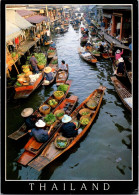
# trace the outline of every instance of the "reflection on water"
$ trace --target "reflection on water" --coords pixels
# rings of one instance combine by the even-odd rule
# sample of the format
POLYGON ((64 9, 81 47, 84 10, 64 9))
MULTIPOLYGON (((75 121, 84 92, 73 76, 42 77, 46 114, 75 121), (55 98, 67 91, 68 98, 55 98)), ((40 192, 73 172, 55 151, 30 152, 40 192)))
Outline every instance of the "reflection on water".
MULTIPOLYGON (((25 144, 29 138, 29 136, 17 142, 12 141, 14 140, 7 139, 7 179, 24 180, 75 180, 89 180, 94 179, 103 180, 126 180, 131 179, 132 164, 131 161, 131 145, 132 141, 131 130, 131 113, 125 108, 117 94, 110 78, 113 74, 111 61, 101 59, 101 60, 97 62, 95 66, 87 63, 81 59, 78 53, 78 49, 80 46, 80 40, 81 34, 80 30, 75 31, 70 24, 68 32, 62 35, 59 34, 53 37, 53 41, 56 43, 59 63, 63 60, 69 65, 69 77, 72 81, 72 83, 68 97, 73 94, 78 96, 79 100, 78 101, 77 106, 97 88, 101 85, 107 86, 100 110, 93 124, 84 137, 69 151, 51 164, 46 167, 40 172, 30 167, 25 167, 20 165, 16 162, 23 150, 25 144), (122 159, 119 163, 115 161, 118 158, 122 159)), ((56 89, 56 84, 48 87, 41 86, 26 99, 22 100, 14 100, 7 104, 7 135, 8 135, 18 129, 24 121, 20 114, 25 107, 32 107, 35 111, 56 89)), ((45 47, 43 47, 44 51, 45 47)))

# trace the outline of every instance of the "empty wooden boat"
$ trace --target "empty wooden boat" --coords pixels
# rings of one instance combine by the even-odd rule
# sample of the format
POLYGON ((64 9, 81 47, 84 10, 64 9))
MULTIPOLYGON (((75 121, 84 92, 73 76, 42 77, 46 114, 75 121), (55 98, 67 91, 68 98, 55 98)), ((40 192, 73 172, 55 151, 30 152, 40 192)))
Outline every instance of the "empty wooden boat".
POLYGON ((89 129, 89 128, 93 122, 98 112, 102 102, 102 100, 106 87, 100 86, 99 89, 97 89, 92 93, 75 109, 70 116, 73 118, 71 119, 78 121, 80 117, 80 113, 79 115, 80 110, 88 106, 85 105, 90 105, 90 106, 92 105, 87 103, 94 100, 96 103, 94 107, 93 108, 92 106, 93 110, 91 108, 91 113, 88 124, 84 125, 80 124, 80 127, 82 130, 76 137, 68 138, 63 137, 59 128, 59 131, 57 131, 52 139, 45 148, 42 152, 36 159, 29 163, 29 167, 30 166, 39 171, 52 162, 75 145, 85 134, 89 129), (60 136, 62 139, 66 139, 67 143, 66 147, 64 148, 60 148, 56 147, 56 142, 60 136))
MULTIPOLYGON (((36 157, 43 149, 49 142, 52 138, 53 136, 62 125, 62 121, 61 120, 57 120, 52 124, 53 126, 53 127, 50 133, 50 137, 48 141, 44 143, 40 143, 36 141, 34 137, 31 137, 27 144, 26 144, 24 148, 25 150, 22 154, 18 160, 18 164, 19 163, 25 166, 26 165, 36 157)), ((72 111, 75 106, 78 99, 78 97, 76 96, 71 96, 71 97, 64 100, 57 108, 53 110, 53 114, 54 113, 59 110, 63 109, 66 115, 67 114, 71 114, 72 111)), ((45 127, 45 130, 49 130, 50 127, 45 127)))
POLYGON ((115 89, 121 100, 125 106, 128 110, 132 111, 132 95, 124 85, 114 76, 115 77, 111 77, 111 79, 113 82, 115 89))
POLYGON ((80 56, 83 60, 87 62, 95 65, 97 63, 97 59, 92 55, 91 54, 91 53, 87 51, 88 52, 81 52, 81 50, 79 47, 78 51, 80 56))
MULTIPOLYGON (((10 138, 14 140, 17 140, 23 137, 27 134, 28 134, 28 129, 25 123, 23 123, 23 124, 19 129, 8 136, 10 138)), ((65 84, 69 85, 69 86, 62 99, 60 100, 56 100, 58 101, 58 105, 56 107, 65 99, 69 91, 72 81, 71 80, 67 80, 65 84)), ((39 118, 45 116, 41 113, 40 112, 39 107, 32 115, 35 115, 39 118)), ((41 106, 49 103, 48 102, 48 101, 55 98, 53 94, 48 98, 47 99, 47 100, 43 102, 43 104, 41 106)), ((54 109, 55 108, 51 108, 51 113, 54 109)))

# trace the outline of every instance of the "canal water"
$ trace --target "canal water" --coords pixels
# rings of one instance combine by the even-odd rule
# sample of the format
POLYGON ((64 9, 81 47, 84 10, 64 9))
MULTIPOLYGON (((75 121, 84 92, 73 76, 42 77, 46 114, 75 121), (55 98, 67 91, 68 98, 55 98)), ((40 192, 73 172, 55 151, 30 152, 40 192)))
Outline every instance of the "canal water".
MULTIPOLYGON (((18 158, 24 150, 23 148, 27 141, 28 137, 22 139, 18 141, 14 141, 7 137, 7 145, 6 150, 7 154, 6 159, 6 179, 11 180, 128 180, 132 179, 132 152, 131 148, 132 144, 132 116, 128 110, 124 106, 118 96, 111 81, 112 71, 112 64, 110 60, 104 60, 102 59, 94 66, 87 63, 81 59, 78 53, 78 48, 80 45, 80 41, 81 33, 79 29, 75 31, 71 25, 69 27, 69 31, 63 35, 59 34, 54 36, 53 40, 56 44, 59 64, 63 59, 69 66, 69 79, 73 80, 70 90, 69 95, 73 94, 79 97, 78 105, 96 89, 101 85, 107 86, 100 110, 93 124, 85 136, 69 151, 64 155, 45 168, 40 172, 30 167, 24 167, 17 163, 18 158)), ((56 84, 46 89, 43 85, 35 91, 27 99, 13 100, 7 103, 7 129, 7 136, 18 129, 23 124, 23 119, 20 114, 23 109, 27 107, 31 107, 35 110, 51 95, 56 88, 56 84)))

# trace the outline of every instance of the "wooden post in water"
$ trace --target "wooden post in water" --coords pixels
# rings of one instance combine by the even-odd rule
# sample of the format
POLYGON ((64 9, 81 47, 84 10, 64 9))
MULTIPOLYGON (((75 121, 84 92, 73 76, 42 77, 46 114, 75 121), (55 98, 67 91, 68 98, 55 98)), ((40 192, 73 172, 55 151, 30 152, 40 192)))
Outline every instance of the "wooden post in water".
POLYGON ((15 68, 18 74, 19 74, 19 72, 15 64, 14 62, 14 64, 15 68))

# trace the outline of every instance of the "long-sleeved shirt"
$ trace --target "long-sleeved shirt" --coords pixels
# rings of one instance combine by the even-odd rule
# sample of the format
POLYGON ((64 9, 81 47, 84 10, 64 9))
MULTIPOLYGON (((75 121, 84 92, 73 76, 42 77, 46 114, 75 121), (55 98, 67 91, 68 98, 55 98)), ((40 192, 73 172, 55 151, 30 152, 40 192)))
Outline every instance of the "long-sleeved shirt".
POLYGON ((116 53, 115 55, 115 59, 118 60, 118 59, 122 57, 121 56, 123 53, 123 49, 121 53, 116 53))
POLYGON ((46 80, 51 81, 53 78, 52 72, 48 73, 45 73, 45 76, 46 80))
POLYGON ((36 58, 32 56, 30 59, 30 62, 32 66, 37 66, 37 62, 36 58))
POLYGON ((67 70, 67 68, 66 64, 62 65, 63 64, 59 65, 59 69, 63 70, 67 70))
POLYGON ((43 143, 47 141, 49 137, 48 134, 48 132, 44 131, 46 130, 33 128, 29 134, 32 136, 34 136, 35 139, 39 142, 43 143))
POLYGON ((73 137, 75 137, 78 133, 77 129, 76 131, 75 128, 76 130, 76 125, 74 123, 70 122, 63 124, 62 129, 62 134, 63 136, 68 138, 73 137))

